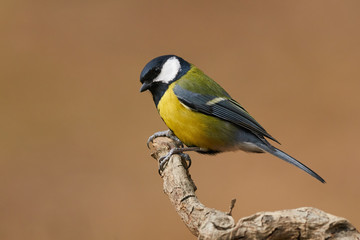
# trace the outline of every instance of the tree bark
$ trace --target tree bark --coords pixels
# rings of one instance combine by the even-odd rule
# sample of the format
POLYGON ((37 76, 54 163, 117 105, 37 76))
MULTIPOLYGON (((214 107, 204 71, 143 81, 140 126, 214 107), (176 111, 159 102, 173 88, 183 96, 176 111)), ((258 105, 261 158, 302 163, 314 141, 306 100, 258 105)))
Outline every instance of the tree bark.
MULTIPOLYGON (((192 234, 198 237, 198 239, 355 239, 360 240, 360 233, 346 219, 329 214, 315 208, 309 207, 271 212, 260 212, 248 217, 244 217, 236 223, 231 215, 231 211, 236 200, 231 201, 230 211, 227 213, 204 206, 195 195, 196 187, 186 167, 186 162, 180 156, 175 154, 170 159, 161 175, 163 179, 163 189, 169 198, 175 209, 192 234)), ((169 138, 163 137, 159 137, 154 139, 150 146, 152 150, 152 156, 157 160, 167 154, 172 148, 177 147, 175 142, 169 138)))

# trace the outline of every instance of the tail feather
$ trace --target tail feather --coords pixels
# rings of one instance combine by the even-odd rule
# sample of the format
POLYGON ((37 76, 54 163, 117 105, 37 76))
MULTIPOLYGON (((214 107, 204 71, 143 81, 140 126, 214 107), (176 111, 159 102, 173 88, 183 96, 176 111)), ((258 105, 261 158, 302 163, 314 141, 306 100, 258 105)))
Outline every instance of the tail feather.
POLYGON ((297 167, 306 172, 318 180, 323 183, 326 183, 324 179, 321 177, 315 172, 294 158, 282 151, 274 147, 270 148, 267 146, 262 145, 261 148, 262 149, 267 152, 289 163, 297 167))

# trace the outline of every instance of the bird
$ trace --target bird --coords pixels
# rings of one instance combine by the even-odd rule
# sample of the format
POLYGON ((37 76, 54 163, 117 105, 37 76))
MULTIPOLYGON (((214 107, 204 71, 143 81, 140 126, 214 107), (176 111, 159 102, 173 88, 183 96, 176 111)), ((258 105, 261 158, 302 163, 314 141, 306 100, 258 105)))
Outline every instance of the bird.
POLYGON ((223 152, 240 150, 252 153, 262 153, 267 152, 299 168, 318 180, 325 184, 325 180, 312 170, 291 156, 272 145, 268 140, 281 144, 271 135, 236 101, 216 82, 197 67, 178 56, 174 55, 164 55, 155 58, 147 63, 141 72, 140 77, 141 87, 139 92, 150 91, 157 110, 160 116, 169 129, 169 130, 156 133, 150 137, 148 142, 159 136, 165 136, 172 137, 187 147, 173 148, 163 160, 168 160, 171 155, 188 151, 194 151, 206 154, 215 154, 223 152))

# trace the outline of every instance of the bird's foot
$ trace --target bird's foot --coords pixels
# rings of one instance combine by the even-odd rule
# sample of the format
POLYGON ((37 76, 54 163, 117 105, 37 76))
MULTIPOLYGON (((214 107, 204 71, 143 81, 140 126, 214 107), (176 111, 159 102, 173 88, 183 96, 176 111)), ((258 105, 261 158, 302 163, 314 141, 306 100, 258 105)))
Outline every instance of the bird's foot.
POLYGON ((188 161, 188 163, 186 167, 184 168, 189 169, 191 165, 191 159, 188 154, 183 153, 186 151, 199 151, 200 148, 196 147, 187 147, 185 148, 175 148, 171 149, 169 153, 165 156, 160 158, 159 161, 159 167, 158 171, 160 176, 162 172, 163 171, 166 164, 170 159, 172 155, 177 154, 179 154, 184 160, 188 161))
POLYGON ((160 131, 153 134, 153 135, 148 138, 147 145, 149 149, 149 145, 151 141, 152 143, 154 139, 158 137, 167 137, 175 141, 176 145, 182 148, 184 147, 182 142, 177 138, 171 130, 167 130, 163 131, 160 131))
POLYGON ((172 148, 169 153, 165 156, 160 158, 159 161, 159 167, 158 171, 161 176, 161 172, 163 171, 166 164, 170 159, 172 155, 177 154, 178 154, 187 161, 189 161, 189 165, 185 168, 187 169, 189 168, 191 164, 191 160, 188 154, 183 153, 183 148, 172 148))

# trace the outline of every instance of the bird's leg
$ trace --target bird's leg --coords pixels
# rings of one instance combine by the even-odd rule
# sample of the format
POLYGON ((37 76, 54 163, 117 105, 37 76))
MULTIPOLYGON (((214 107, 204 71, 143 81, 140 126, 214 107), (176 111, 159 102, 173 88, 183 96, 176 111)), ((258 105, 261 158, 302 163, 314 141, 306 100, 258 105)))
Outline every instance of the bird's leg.
POLYGON ((151 136, 148 138, 147 145, 149 149, 149 143, 153 141, 155 138, 160 137, 167 137, 175 141, 177 146, 183 147, 183 143, 177 138, 171 130, 167 130, 163 131, 160 131, 155 133, 151 136))
POLYGON ((191 165, 191 160, 188 154, 186 154, 183 152, 190 151, 199 151, 202 149, 198 147, 186 147, 184 148, 175 148, 171 149, 169 153, 165 156, 160 158, 159 161, 159 170, 158 170, 160 175, 164 168, 165 164, 169 161, 170 157, 174 154, 179 154, 183 158, 189 162, 188 166, 185 168, 188 169, 191 165))

